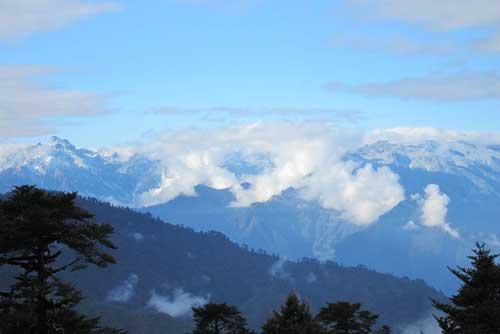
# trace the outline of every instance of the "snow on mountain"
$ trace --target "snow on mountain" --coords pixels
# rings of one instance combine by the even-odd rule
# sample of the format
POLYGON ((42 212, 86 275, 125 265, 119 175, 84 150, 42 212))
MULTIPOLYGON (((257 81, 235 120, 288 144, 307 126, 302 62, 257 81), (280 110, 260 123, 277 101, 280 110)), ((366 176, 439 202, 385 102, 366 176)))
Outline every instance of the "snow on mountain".
MULTIPOLYGON (((265 201, 252 203, 243 207, 233 206, 236 196, 231 188, 215 189, 200 184, 192 191, 179 193, 165 203, 143 209, 168 221, 205 231, 214 230, 221 231, 237 242, 292 258, 313 257, 321 259, 332 259, 348 265, 364 264, 372 268, 404 276, 424 278, 445 291, 453 284, 445 268, 464 258, 474 241, 486 241, 492 247, 499 247, 500 229, 500 146, 459 141, 438 140, 415 144, 404 144, 388 141, 380 141, 349 151, 342 159, 353 173, 370 166, 379 171, 383 168, 397 177, 398 186, 405 191, 404 199, 395 206, 391 205, 373 224, 354 225, 343 212, 323 206, 319 198, 304 198, 303 189, 290 187, 265 201)), ((143 154, 136 154, 124 159, 115 154, 104 154, 75 147, 68 141, 54 137, 47 143, 6 151, 0 156, 0 192, 6 192, 14 185, 33 184, 50 189, 73 191, 117 204, 140 207, 144 196, 164 185, 169 166, 165 161, 177 162, 169 156, 162 161, 143 154)), ((250 180, 264 173, 271 173, 275 167, 271 156, 264 154, 243 155, 236 151, 226 156, 217 167, 235 176, 236 180, 251 176, 250 180)), ((357 188, 357 193, 371 192, 368 199, 376 198, 375 187, 368 190, 358 177, 341 189, 330 189, 337 192, 357 188)), ((253 184, 241 182, 242 189, 251 189, 253 184)), ((336 184, 322 186, 323 193, 336 184)), ((306 175, 321 180, 321 175, 306 175)), ((183 172, 178 165, 177 172, 183 172)))
POLYGON ((380 141, 373 144, 365 146, 347 156, 348 159, 374 163, 380 165, 387 165, 393 167, 406 167, 412 169, 419 169, 431 172, 438 172, 462 176, 473 182, 476 186, 484 191, 499 193, 500 175, 500 150, 498 146, 478 145, 461 141, 446 142, 428 141, 420 145, 404 145, 391 143, 387 141, 380 141))
POLYGON ((78 191, 81 195, 95 197, 118 204, 135 206, 137 192, 144 191, 150 188, 158 182, 161 172, 157 162, 136 154, 126 161, 120 161, 112 156, 108 157, 86 149, 77 148, 68 141, 57 137, 52 137, 46 144, 39 143, 35 145, 21 148, 6 155, 0 161, 0 192, 7 192, 13 185, 26 184, 33 184, 50 189, 68 191, 78 191))

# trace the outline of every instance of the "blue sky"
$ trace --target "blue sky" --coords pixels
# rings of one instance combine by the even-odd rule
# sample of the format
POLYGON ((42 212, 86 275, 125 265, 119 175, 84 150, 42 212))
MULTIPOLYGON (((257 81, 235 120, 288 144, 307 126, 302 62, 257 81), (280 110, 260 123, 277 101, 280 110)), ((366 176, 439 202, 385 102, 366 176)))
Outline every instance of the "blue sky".
POLYGON ((3 141, 33 141, 54 134, 67 138, 81 145, 112 145, 137 140, 168 128, 225 126, 229 124, 283 119, 301 122, 332 122, 341 126, 368 129, 402 126, 421 127, 425 126, 472 131, 500 131, 500 77, 498 73, 500 46, 500 4, 495 0, 445 0, 436 4, 431 0, 256 1, 194 0, 133 1, 33 0, 0 0, 0 80, 0 136, 3 141))

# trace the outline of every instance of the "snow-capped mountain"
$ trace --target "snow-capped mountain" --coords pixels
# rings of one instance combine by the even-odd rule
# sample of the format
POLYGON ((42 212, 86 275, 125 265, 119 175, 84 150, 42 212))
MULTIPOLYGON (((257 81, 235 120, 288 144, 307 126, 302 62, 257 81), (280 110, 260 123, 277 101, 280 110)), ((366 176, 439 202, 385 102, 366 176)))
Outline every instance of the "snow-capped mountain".
MULTIPOLYGON (((289 188, 266 201, 243 207, 234 207, 235 195, 231 189, 214 189, 200 184, 196 186, 194 194, 178 195, 167 202, 142 209, 171 222, 191 227, 197 230, 220 230, 236 242, 291 258, 312 257, 322 259, 332 259, 347 265, 364 264, 371 268, 404 276, 423 278, 445 291, 450 291, 455 283, 445 267, 461 263, 475 241, 484 241, 492 247, 500 247, 500 147, 460 142, 429 141, 418 145, 403 145, 382 140, 344 154, 343 160, 359 169, 370 164, 375 168, 386 166, 399 177, 398 181, 405 193, 405 199, 372 224, 358 225, 350 223, 340 212, 323 207, 319 201, 303 199, 300 189, 289 188)), ((25 147, 0 158, 0 192, 7 192, 14 184, 33 184, 50 189, 73 191, 121 205, 140 207, 143 196, 165 186, 165 163, 145 155, 134 155, 128 159, 75 147, 67 141, 54 137, 48 143, 25 147)), ((274 167, 270 157, 263 155, 254 156, 248 162, 242 154, 230 154, 221 166, 235 175, 255 175, 274 167)))
POLYGON ((85 149, 77 148, 68 141, 57 137, 52 137, 49 142, 19 149, 0 160, 0 192, 8 192, 13 185, 28 184, 34 184, 48 189, 68 191, 78 191, 81 195, 94 197, 118 204, 134 206, 137 200, 137 196, 157 184, 161 176, 161 171, 157 162, 140 155, 134 155, 130 159, 122 161, 115 155, 108 156, 85 149))
POLYGON ((406 145, 394 144, 387 141, 381 141, 364 147, 350 154, 345 158, 364 162, 369 162, 376 165, 387 165, 393 168, 403 168, 438 173, 443 173, 463 177, 472 182, 480 191, 499 194, 500 176, 500 147, 485 145, 481 146, 461 141, 447 142, 428 141, 420 145, 406 145))

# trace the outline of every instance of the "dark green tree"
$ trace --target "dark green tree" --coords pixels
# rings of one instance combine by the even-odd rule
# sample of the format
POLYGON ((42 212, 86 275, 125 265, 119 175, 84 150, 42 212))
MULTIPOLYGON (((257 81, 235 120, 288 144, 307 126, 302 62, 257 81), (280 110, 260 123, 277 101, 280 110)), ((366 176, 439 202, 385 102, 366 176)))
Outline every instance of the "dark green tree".
POLYGON ((374 333, 379 334, 391 334, 391 332, 392 332, 390 327, 386 325, 383 325, 379 330, 374 333))
POLYGON ((497 255, 493 254, 482 244, 476 243, 476 247, 473 250, 473 255, 468 257, 471 261, 471 268, 460 267, 449 270, 463 283, 456 294, 451 298, 451 303, 448 304, 433 300, 433 306, 445 315, 435 316, 444 334, 500 334, 500 267, 496 262, 497 255))
POLYGON ((0 266, 13 266, 17 276, 9 291, 0 294, 0 316, 3 320, 0 325, 2 334, 19 333, 41 334, 62 333, 91 334, 98 333, 120 333, 117 330, 99 327, 97 319, 88 318, 77 313, 74 308, 83 298, 82 293, 71 285, 61 281, 58 274, 67 271, 78 271, 90 264, 103 267, 115 262, 114 258, 103 250, 116 248, 108 238, 113 231, 111 225, 99 224, 92 220, 93 215, 75 205, 76 193, 49 192, 32 186, 15 187, 8 196, 0 201, 0 266))
POLYGON ((365 310, 361 310, 361 304, 357 303, 353 303, 342 301, 334 303, 329 303, 321 309, 316 318, 322 328, 324 333, 331 334, 353 334, 390 333, 390 327, 385 326, 374 332, 373 327, 377 321, 378 315, 377 315, 365 310))
POLYGON ((320 328, 315 321, 308 304, 300 300, 296 294, 292 292, 281 307, 279 312, 274 311, 270 319, 261 327, 264 334, 315 334, 320 332, 320 328))
POLYGON ((192 308, 193 312, 193 319, 196 325, 196 327, 193 334, 251 334, 252 332, 248 329, 246 320, 238 309, 234 306, 223 303, 219 304, 215 303, 209 303, 201 307, 196 307, 192 308))

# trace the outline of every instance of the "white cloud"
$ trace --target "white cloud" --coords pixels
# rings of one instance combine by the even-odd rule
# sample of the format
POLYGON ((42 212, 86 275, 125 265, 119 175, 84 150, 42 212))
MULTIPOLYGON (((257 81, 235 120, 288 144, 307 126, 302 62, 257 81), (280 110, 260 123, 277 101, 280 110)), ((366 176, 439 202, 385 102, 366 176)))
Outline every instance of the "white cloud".
POLYGON ((422 25, 429 29, 450 30, 474 27, 487 27, 500 25, 500 13, 497 0, 442 0, 438 1, 432 0, 345 0, 346 4, 366 15, 376 19, 389 19, 422 25))
POLYGON ((366 34, 360 35, 337 35, 331 39, 331 45, 337 47, 347 47, 359 50, 366 50, 390 53, 409 56, 440 56, 449 55, 456 51, 456 46, 448 41, 431 42, 427 41, 421 41, 409 38, 402 35, 370 36, 366 34))
POLYGON ((409 231, 418 230, 419 228, 419 227, 414 221, 410 220, 403 226, 403 229, 409 231))
POLYGON ((355 123, 364 117, 363 113, 358 110, 328 108, 302 107, 276 107, 272 108, 260 107, 246 107, 224 106, 190 108, 170 106, 166 106, 158 108, 153 108, 145 112, 148 113, 163 115, 196 115, 200 116, 202 120, 208 120, 220 122, 237 119, 242 120, 254 119, 264 117, 272 117, 275 119, 292 119, 310 121, 319 119, 338 124, 343 123, 355 123))
POLYGON ((180 194, 195 195, 194 185, 203 184, 219 189, 230 188, 236 198, 234 206, 248 206, 254 203, 267 201, 290 187, 296 188, 305 200, 319 200, 323 207, 339 211, 345 219, 353 223, 363 225, 375 222, 378 217, 391 209, 404 199, 404 191, 398 181, 397 175, 385 167, 376 169, 369 165, 360 167, 342 160, 343 154, 358 145, 363 137, 354 131, 343 131, 315 123, 304 123, 300 124, 280 122, 276 123, 256 124, 222 129, 181 131, 166 133, 149 144, 138 149, 149 153, 154 157, 164 161, 165 167, 161 185, 142 196, 142 205, 151 205, 168 201, 180 194), (237 175, 224 166, 225 158, 237 152, 243 157, 250 160, 257 155, 266 157, 269 161, 262 165, 261 173, 248 175, 237 175), (242 182, 248 182, 253 186, 249 188, 240 186, 242 182))
POLYGON ((423 318, 413 323, 403 327, 401 330, 402 334, 416 334, 420 333, 431 334, 441 334, 442 332, 437 322, 432 315, 423 318))
POLYGON ((333 92, 342 92, 362 95, 369 97, 373 96, 386 97, 393 97, 404 99, 443 101, 487 100, 485 99, 500 100, 500 75, 496 72, 490 72, 467 72, 448 74, 432 74, 416 77, 408 77, 391 81, 383 82, 376 82, 352 85, 342 82, 335 82, 328 84, 327 88, 333 92))
POLYGON ((497 31, 497 32, 493 34, 483 38, 477 39, 472 45, 473 49, 485 52, 496 53, 500 52, 500 31, 497 31))
POLYGON ((500 144, 500 133, 496 132, 483 132, 465 131, 441 129, 430 127, 395 127, 397 128, 377 129, 373 130, 366 134, 364 140, 364 144, 372 144, 378 141, 384 140, 398 144, 409 145, 416 145, 424 143, 430 140, 442 142, 464 141, 470 143, 482 145, 489 145, 500 144))
POLYGON ((129 301, 132 297, 134 295, 136 286, 139 281, 139 277, 135 274, 130 274, 127 280, 122 283, 114 288, 108 293, 107 298, 108 301, 124 303, 129 301))
MULTIPOLYGON (((439 1, 429 0, 344 0, 343 2, 357 16, 370 21, 388 21, 404 23, 423 28, 429 32, 434 32, 433 37, 437 37, 444 48, 433 42, 416 43, 411 41, 401 43, 389 42, 380 38, 378 46, 370 43, 373 48, 382 49, 396 53, 417 51, 422 54, 446 55, 449 51, 462 52, 464 56, 468 51, 489 52, 500 52, 500 13, 497 0, 479 0, 475 1, 465 0, 443 0, 439 1), (478 38, 464 38, 460 41, 453 41, 453 31, 477 29, 483 33, 487 31, 486 37, 478 38)), ((366 43, 361 43, 366 47, 366 43)))
POLYGON ((120 7, 117 3, 109 1, 93 1, 93 2, 77 0, 0 0, 0 40, 9 40, 21 38, 34 33, 53 31, 70 24, 81 19, 103 13, 118 10, 120 7))
POLYGON ((310 284, 315 283, 317 281, 317 277, 313 272, 309 272, 307 276, 306 277, 306 281, 310 284))
POLYGON ((54 122, 58 117, 69 116, 88 116, 110 111, 107 105, 110 97, 93 93, 52 87, 34 79, 59 72, 61 69, 48 66, 34 65, 30 66, 14 65, 0 65, 0 137, 29 136, 48 134, 55 131, 54 122))
POLYGON ((208 303, 208 298, 198 296, 194 296, 191 294, 186 292, 182 289, 178 289, 174 291, 173 296, 169 297, 162 296, 153 292, 152 296, 148 302, 148 306, 155 308, 159 312, 168 314, 173 317, 177 317, 186 315, 190 313, 192 307, 198 307, 208 303))
POLYGON ((144 235, 142 233, 136 232, 137 233, 133 233, 132 236, 136 241, 143 241, 144 239, 144 235))
POLYGON ((442 193, 439 186, 435 184, 428 184, 424 190, 425 194, 421 202, 421 225, 428 227, 440 228, 454 238, 459 238, 459 233, 446 222, 446 217, 450 200, 446 194, 442 193))
POLYGON ((286 280, 291 279, 291 275, 287 270, 286 268, 287 264, 287 260, 284 258, 280 258, 280 259, 274 262, 269 269, 269 274, 273 277, 286 280))

